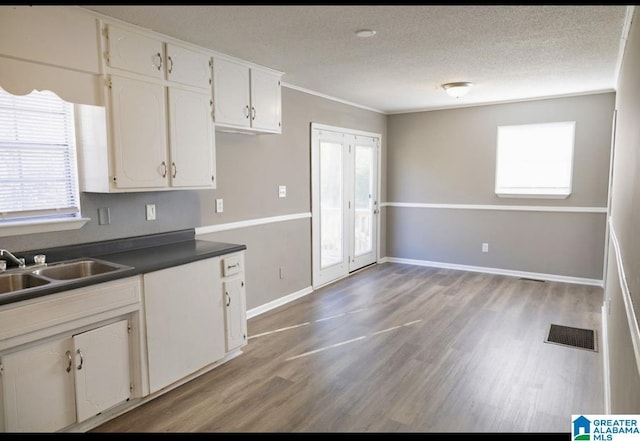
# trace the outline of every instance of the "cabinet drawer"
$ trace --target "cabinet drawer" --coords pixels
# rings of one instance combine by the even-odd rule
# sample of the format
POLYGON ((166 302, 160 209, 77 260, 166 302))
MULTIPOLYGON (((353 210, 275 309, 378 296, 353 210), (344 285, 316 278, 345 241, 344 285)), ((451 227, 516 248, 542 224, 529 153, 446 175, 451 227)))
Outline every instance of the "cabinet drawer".
POLYGON ((238 255, 229 256, 222 259, 223 271, 223 275, 224 277, 239 273, 243 271, 243 262, 242 255, 238 254, 238 255))

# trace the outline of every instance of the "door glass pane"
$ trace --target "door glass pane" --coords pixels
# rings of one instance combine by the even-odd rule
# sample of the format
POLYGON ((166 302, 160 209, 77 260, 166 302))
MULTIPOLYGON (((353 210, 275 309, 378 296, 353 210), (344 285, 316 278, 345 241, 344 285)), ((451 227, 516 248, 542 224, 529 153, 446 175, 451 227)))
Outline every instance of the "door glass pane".
POLYGON ((374 173, 373 166, 374 152, 372 147, 366 146, 356 146, 355 153, 355 205, 354 228, 355 257, 372 251, 373 217, 373 179, 374 173))
POLYGON ((342 144, 320 141, 320 240, 321 248, 320 253, 321 269, 343 261, 343 176, 342 144))

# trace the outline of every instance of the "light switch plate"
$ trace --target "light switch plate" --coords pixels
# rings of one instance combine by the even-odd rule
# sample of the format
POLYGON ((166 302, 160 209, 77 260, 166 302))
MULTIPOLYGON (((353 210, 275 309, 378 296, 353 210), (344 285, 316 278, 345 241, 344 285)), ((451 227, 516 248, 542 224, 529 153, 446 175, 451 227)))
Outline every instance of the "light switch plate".
POLYGON ((223 199, 216 199, 216 213, 222 213, 223 211, 223 199))
POLYGON ((146 220, 155 220, 156 218, 156 209, 155 204, 147 204, 146 207, 146 220))
POLYGON ((286 185, 280 185, 279 188, 279 198, 285 198, 286 196, 286 185))

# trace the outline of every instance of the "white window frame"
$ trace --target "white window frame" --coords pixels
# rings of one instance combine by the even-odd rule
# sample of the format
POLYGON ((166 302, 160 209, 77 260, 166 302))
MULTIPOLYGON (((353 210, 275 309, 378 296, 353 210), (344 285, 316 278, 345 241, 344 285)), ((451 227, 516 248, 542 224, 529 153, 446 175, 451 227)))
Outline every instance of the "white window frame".
MULTIPOLYGON (((68 166, 64 167, 65 174, 68 178, 66 186, 67 194, 70 190, 73 194, 66 205, 72 205, 66 208, 42 205, 33 205, 29 207, 23 207, 23 211, 10 211, 0 212, 0 237, 27 234, 74 229, 80 228, 91 219, 81 217, 78 175, 75 147, 75 139, 73 105, 69 104, 68 110, 65 114, 68 131, 59 137, 68 139, 68 144, 57 144, 66 146, 68 154, 68 166)), ((10 137, 0 136, 0 143, 4 142, 9 151, 21 148, 20 135, 11 135, 11 132, 5 132, 10 137)), ((46 140, 31 140, 24 141, 25 149, 29 146, 41 146, 46 145, 46 140)), ((4 124, 12 124, 13 119, 11 107, 5 107, 4 124)), ((10 175, 5 175, 6 179, 12 179, 15 183, 15 178, 10 175)), ((10 93, 0 89, 0 93, 5 94, 10 93)), ((46 156, 40 156, 40 159, 46 161, 46 156)), ((25 182, 33 184, 33 180, 29 179, 25 182)))
MULTIPOLYGON (((497 134, 495 186, 495 193, 498 197, 509 198, 545 198, 566 199, 572 191, 574 152, 575 148, 575 121, 562 121, 558 122, 531 124, 498 126, 497 134), (553 179, 545 183, 543 179, 535 183, 525 183, 526 178, 518 182, 513 176, 525 176, 531 171, 532 163, 525 163, 523 159, 514 160, 509 164, 507 149, 522 148, 528 154, 535 157, 538 170, 533 171, 541 174, 545 172, 541 168, 556 165, 564 166, 564 176, 553 179), (535 149, 544 143, 548 147, 555 149, 557 153, 556 157, 546 156, 536 157, 535 149), (549 147, 549 141, 543 139, 549 136, 547 131, 565 131, 549 147), (509 183, 509 173, 513 179, 509 183), (559 184, 562 179, 565 184, 559 184), (507 167, 513 168, 507 171, 507 167)), ((540 153, 544 155, 546 150, 542 149, 540 153)), ((551 153, 547 148, 546 154, 551 153)))

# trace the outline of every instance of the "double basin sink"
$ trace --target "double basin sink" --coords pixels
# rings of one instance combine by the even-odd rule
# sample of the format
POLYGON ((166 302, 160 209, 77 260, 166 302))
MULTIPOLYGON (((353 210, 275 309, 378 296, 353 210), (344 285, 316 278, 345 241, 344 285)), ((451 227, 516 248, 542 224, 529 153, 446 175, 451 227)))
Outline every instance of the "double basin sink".
POLYGON ((0 295, 17 293, 34 288, 38 288, 46 286, 57 285, 73 281, 91 278, 107 274, 129 270, 131 267, 93 258, 80 258, 46 265, 8 270, 4 273, 0 273, 0 295))

